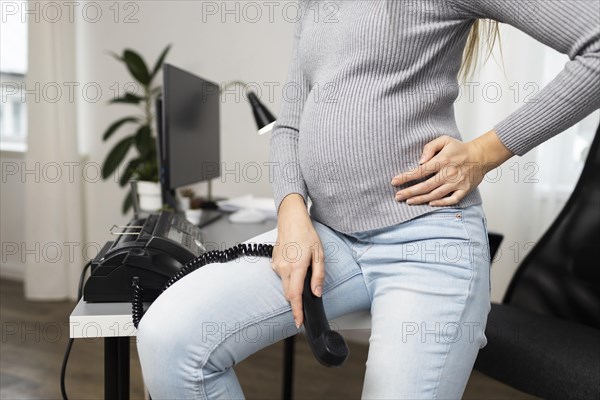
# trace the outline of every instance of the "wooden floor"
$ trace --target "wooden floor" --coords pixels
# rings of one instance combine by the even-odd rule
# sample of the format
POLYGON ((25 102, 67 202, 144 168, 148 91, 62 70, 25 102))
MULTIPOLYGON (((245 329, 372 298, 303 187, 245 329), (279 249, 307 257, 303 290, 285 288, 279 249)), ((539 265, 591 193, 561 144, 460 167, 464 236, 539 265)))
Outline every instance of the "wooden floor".
MULTIPOLYGON (((24 300, 21 283, 0 279, 0 313, 2 328, 2 337, 0 351, 0 399, 60 399, 59 377, 61 364, 68 338, 68 317, 74 306, 74 302, 31 302, 24 300)), ((296 348, 295 399, 359 399, 368 347, 361 343, 349 342, 351 355, 344 367, 336 369, 325 368, 315 361, 303 337, 298 337, 296 348)), ((101 339, 77 339, 74 344, 68 366, 66 386, 70 399, 101 399, 103 395, 103 343, 101 339)), ((283 346, 281 342, 252 355, 234 368, 247 398, 252 399, 281 399, 282 359, 283 346)), ((530 399, 535 398, 517 391, 474 371, 465 392, 464 399, 530 399)), ((131 399, 144 399, 143 383, 134 342, 132 338, 131 371, 131 399)))

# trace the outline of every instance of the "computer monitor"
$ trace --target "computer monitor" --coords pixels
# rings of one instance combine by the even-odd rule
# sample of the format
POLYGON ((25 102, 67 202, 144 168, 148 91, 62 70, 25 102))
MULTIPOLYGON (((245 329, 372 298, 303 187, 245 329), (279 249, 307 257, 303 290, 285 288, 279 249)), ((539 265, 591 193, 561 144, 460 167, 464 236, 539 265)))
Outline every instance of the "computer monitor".
POLYGON ((220 177, 220 93, 218 84, 166 63, 163 66, 163 86, 162 98, 157 100, 157 109, 159 173, 163 199, 163 203, 177 210, 175 191, 183 186, 220 177))

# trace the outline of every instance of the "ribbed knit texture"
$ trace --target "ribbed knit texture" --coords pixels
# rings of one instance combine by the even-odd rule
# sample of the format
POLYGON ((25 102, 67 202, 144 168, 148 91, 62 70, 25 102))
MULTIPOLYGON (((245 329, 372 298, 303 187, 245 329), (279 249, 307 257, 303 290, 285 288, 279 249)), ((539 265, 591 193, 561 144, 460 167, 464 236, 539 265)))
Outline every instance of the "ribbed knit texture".
MULTIPOLYGON (((310 213, 317 220, 343 233, 351 233, 387 227, 419 216, 435 208, 428 205, 410 205, 395 200, 395 194, 400 188, 390 185, 392 178, 416 165, 426 143, 442 135, 447 135, 461 139, 455 120, 453 104, 459 93, 457 78, 468 33, 476 18, 488 18, 512 25, 571 58, 564 68, 548 85, 506 118, 493 125, 501 141, 515 154, 520 155, 576 123, 600 107, 600 1, 589 1, 425 0, 301 1, 302 16, 296 25, 291 62, 280 111, 272 132, 270 159, 274 166, 273 189, 276 209, 289 193, 298 193, 311 202, 310 213)), ((481 203, 480 191, 475 189, 458 203, 458 208, 481 203)))

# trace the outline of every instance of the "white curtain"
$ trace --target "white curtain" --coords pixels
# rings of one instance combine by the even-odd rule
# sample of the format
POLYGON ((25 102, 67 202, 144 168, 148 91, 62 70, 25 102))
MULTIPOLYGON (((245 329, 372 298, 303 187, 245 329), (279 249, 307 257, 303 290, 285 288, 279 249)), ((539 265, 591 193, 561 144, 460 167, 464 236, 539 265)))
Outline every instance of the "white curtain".
MULTIPOLYGON (((585 147, 585 143, 590 141, 597 127, 598 117, 597 111, 583 121, 521 157, 514 157, 495 171, 491 172, 480 186, 489 230, 505 235, 499 254, 492 267, 492 301, 500 302, 518 266, 559 212, 573 188, 583 164, 581 160, 574 161, 573 154, 585 147), (570 170, 565 173, 566 166, 570 170)), ((497 44, 494 53, 497 63, 491 56, 479 74, 475 75, 461 93, 456 105, 456 120, 464 140, 470 140, 486 132, 538 92, 563 68, 568 58, 509 25, 501 24, 500 28, 504 66, 503 70, 497 44)))
POLYGON ((26 79, 28 115, 28 137, 24 168, 30 171, 25 177, 25 246, 29 252, 25 265, 25 294, 27 299, 44 300, 58 300, 76 297, 77 284, 83 261, 82 255, 86 247, 82 237, 81 166, 77 149, 76 120, 76 97, 69 96, 69 88, 76 84, 74 56, 74 24, 63 18, 56 22, 49 22, 42 19, 28 23, 29 43, 29 67, 26 79))
MULTIPOLYGON (((579 178, 588 154, 589 148, 600 123, 600 111, 597 110, 581 121, 544 144, 536 153, 536 172, 534 190, 534 202, 537 206, 534 212, 529 234, 532 240, 539 238, 549 227, 564 206, 571 194, 579 178)), ((544 55, 544 82, 549 82, 563 67, 568 60, 568 56, 559 53, 550 48, 546 47, 544 55)))

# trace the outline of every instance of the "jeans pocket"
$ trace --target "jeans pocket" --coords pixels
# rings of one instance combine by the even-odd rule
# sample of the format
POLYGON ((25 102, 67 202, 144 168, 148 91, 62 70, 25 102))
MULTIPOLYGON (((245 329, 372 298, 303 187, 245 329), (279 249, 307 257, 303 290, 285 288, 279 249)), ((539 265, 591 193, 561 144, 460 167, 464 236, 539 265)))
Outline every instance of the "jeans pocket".
POLYGON ((415 232, 416 236, 420 236, 424 239, 434 238, 443 239, 447 239, 462 243, 470 242, 471 238, 469 232, 465 226, 464 221, 465 215, 463 209, 454 207, 440 208, 417 217, 405 223, 405 227, 415 232))
POLYGON ((417 217, 408 222, 420 220, 435 219, 463 219, 463 208, 453 207, 440 207, 442 208, 435 209, 431 211, 417 217))
POLYGON ((487 219, 486 217, 482 217, 483 231, 484 229, 485 237, 485 242, 483 248, 483 255, 486 260, 489 260, 490 264, 490 266, 492 261, 491 258, 491 250, 490 246, 489 233, 487 225, 487 219))
POLYGON ((492 263, 490 243, 489 237, 489 233, 487 223, 487 218, 484 216, 482 220, 483 229, 485 234, 485 244, 482 249, 482 255, 489 263, 488 275, 489 285, 489 291, 491 296, 491 273, 492 263))

